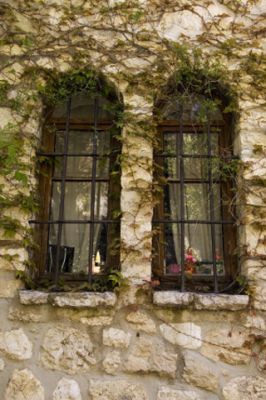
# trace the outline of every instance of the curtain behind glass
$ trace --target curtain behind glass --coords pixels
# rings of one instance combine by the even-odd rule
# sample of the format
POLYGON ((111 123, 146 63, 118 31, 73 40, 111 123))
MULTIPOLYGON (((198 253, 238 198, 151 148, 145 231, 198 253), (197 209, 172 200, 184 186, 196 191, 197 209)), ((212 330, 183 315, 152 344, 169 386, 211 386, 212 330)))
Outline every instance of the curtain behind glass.
MULTIPOLYGON (((197 220, 210 221, 210 185, 206 183, 200 183, 201 180, 208 180, 210 167, 212 171, 212 180, 219 178, 219 170, 215 164, 215 159, 211 161, 206 158, 184 158, 184 178, 186 182, 184 185, 184 202, 185 206, 184 215, 185 220, 197 220), (194 181, 189 184, 189 180, 194 181)), ((193 224, 185 224, 185 260, 192 254, 194 262, 212 264, 212 246, 211 225, 197 223, 193 224)), ((179 273, 181 270, 181 239, 180 224, 174 223, 166 225, 166 272, 173 273, 179 273), (171 242, 174 248, 169 252, 169 246, 171 249, 171 242), (172 239, 168 231, 172 232, 172 239), (170 257, 168 253, 172 253, 170 257)), ((190 155, 208 155, 207 134, 203 130, 203 125, 201 125, 201 131, 197 132, 197 127, 192 125, 190 132, 182 133, 183 141, 183 154, 190 155)), ((165 199, 165 204, 169 203, 169 207, 165 207, 165 213, 168 214, 170 219, 177 220, 181 219, 180 206, 181 202, 180 183, 169 183, 168 190, 165 191, 165 196, 169 196, 169 200, 165 199)), ((180 179, 180 159, 173 157, 167 157, 166 162, 165 170, 167 178, 180 179)), ((179 133, 178 132, 171 134, 166 134, 164 142, 164 151, 168 154, 173 154, 178 155, 179 149, 178 137, 179 133)), ((220 190, 220 184, 213 184, 212 188, 214 200, 214 208, 215 220, 220 221, 221 217, 220 190)), ((222 257, 222 230, 221 225, 215 225, 215 231, 216 253, 217 259, 222 257)), ((218 155, 219 150, 218 135, 218 131, 213 130, 211 134, 211 155, 218 155)), ((212 269, 201 268, 198 272, 212 273, 212 269)), ((216 113, 216 117, 221 115, 216 113)), ((171 107, 169 111, 173 111, 171 107)))
MULTIPOLYGON (((70 272, 79 273, 88 273, 88 267, 89 239, 91 225, 86 223, 73 223, 71 224, 63 224, 63 228, 61 246, 74 251, 73 264, 70 272)), ((66 182, 65 187, 65 197, 64 220, 90 220, 91 198, 91 182, 66 182)), ((93 153, 93 136, 94 132, 91 130, 70 130, 69 137, 68 153, 93 153)), ((68 156, 67 161, 67 178, 92 178, 92 157, 84 156, 68 156)), ((71 115, 72 120, 76 118, 86 123, 91 124, 93 120, 93 99, 82 93, 73 97, 71 115)), ((96 182, 94 216, 94 220, 103 220, 107 218, 108 200, 108 182, 96 182)), ((110 134, 106 131, 96 131, 97 143, 97 154, 102 155, 110 154, 110 134)), ((61 182, 54 182, 52 190, 51 209, 51 219, 55 220, 58 219, 61 186, 61 182)), ((104 158, 97 158, 96 171, 96 178, 109 178, 109 157, 104 158)), ((100 245, 100 240, 106 241, 106 235, 102 234, 103 224, 94 224, 93 247, 93 255, 96 259, 98 249, 100 245)), ((110 120, 110 115, 106 107, 106 101, 99 97, 98 102, 98 122, 110 120)), ((58 228, 57 224, 52 224, 50 228, 49 243, 56 246, 58 228)), ((63 151, 63 142, 64 132, 57 132, 56 136, 55 151, 59 152, 63 151)), ((65 107, 60 105, 55 109, 54 118, 65 118, 65 107)), ((55 168, 54 177, 61 178, 61 173, 62 159, 58 157, 55 168)), ((106 244, 101 243, 101 248, 106 247, 106 244)), ((53 255, 49 253, 50 261, 53 255)))

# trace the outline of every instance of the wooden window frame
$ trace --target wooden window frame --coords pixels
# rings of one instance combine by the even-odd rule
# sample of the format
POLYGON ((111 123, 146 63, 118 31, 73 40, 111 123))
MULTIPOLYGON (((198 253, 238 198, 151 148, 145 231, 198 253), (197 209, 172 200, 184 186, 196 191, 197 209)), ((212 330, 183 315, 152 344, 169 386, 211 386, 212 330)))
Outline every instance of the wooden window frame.
MULTIPOLYGON (((164 230, 157 227, 165 223, 159 223, 164 220, 164 194, 167 183, 164 182, 164 161, 166 157, 158 157, 158 153, 154 152, 154 160, 155 164, 154 173, 154 179, 160 189, 154 210, 153 223, 154 232, 153 239, 153 247, 152 270, 154 279, 159 279, 160 283, 159 289, 179 289, 182 291, 202 291, 209 287, 209 291, 216 293, 228 291, 234 284, 234 280, 238 270, 238 258, 236 253, 237 245, 237 233, 235 221, 229 211, 228 207, 225 203, 225 197, 229 201, 233 201, 233 189, 236 183, 229 179, 220 183, 222 205, 221 206, 221 214, 224 221, 230 221, 230 224, 222 223, 223 235, 223 256, 225 272, 225 276, 217 276, 205 275, 207 276, 193 274, 188 277, 185 272, 185 263, 183 255, 181 274, 173 274, 165 273, 164 269, 165 257, 164 242, 165 244, 164 230), (159 183, 162 178, 164 183, 159 183)), ((158 126, 159 148, 162 148, 164 132, 171 132, 182 135, 187 132, 191 133, 191 126, 194 129, 204 129, 204 125, 185 121, 181 123, 177 120, 162 121, 158 126)), ((221 152, 222 149, 230 149, 231 154, 227 159, 235 158, 232 153, 232 135, 230 117, 225 117, 223 122, 215 121, 210 124, 220 130, 219 135, 219 159, 223 159, 221 152)), ((185 249, 183 249, 183 254, 185 253, 185 249)), ((183 203, 185 199, 183 195, 183 203)))
MULTIPOLYGON (((67 273, 59 272, 57 267, 55 272, 51 273, 47 273, 48 252, 50 216, 52 192, 52 183, 54 172, 54 163, 46 160, 51 160, 58 155, 54 149, 56 136, 56 132, 66 129, 69 131, 87 131, 96 129, 95 123, 85 122, 76 118, 71 118, 66 122, 65 118, 61 119, 56 119, 51 117, 53 110, 49 109, 47 113, 48 116, 44 125, 43 133, 41 143, 41 150, 37 154, 39 160, 45 159, 45 162, 40 162, 39 175, 39 194, 40 204, 39 213, 36 219, 29 221, 35 225, 35 238, 40 247, 35 253, 35 262, 38 268, 35 278, 39 280, 44 278, 52 281, 57 286, 60 278, 73 283, 77 282, 86 281, 92 282, 96 277, 99 278, 120 267, 120 213, 116 212, 114 217, 114 211, 120 210, 120 200, 121 184, 120 182, 121 172, 118 158, 121 153, 121 142, 116 138, 117 129, 110 120, 97 122, 97 131, 108 131, 110 134, 110 153, 107 157, 109 158, 109 173, 107 181, 108 183, 108 199, 107 220, 103 220, 102 224, 107 224, 106 262, 103 273, 94 274, 92 270, 92 255, 89 253, 88 267, 89 269, 87 274, 81 273, 67 273), (116 252, 112 247, 115 242, 117 248, 116 252), (113 132, 114 128, 116 130, 115 135, 113 132)), ((91 155, 93 160, 103 156, 97 156, 91 155)), ((100 181, 95 174, 94 183, 100 181)), ((65 155, 61 157, 69 157, 69 155, 65 155)), ((92 226, 96 220, 91 222, 92 226)))

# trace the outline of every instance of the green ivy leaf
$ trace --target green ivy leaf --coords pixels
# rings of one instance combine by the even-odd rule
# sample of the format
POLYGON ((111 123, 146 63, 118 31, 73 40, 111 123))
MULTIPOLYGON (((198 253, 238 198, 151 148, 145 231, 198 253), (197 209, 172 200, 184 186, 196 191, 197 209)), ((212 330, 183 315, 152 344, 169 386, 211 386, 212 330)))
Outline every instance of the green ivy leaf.
POLYGON ((14 175, 14 178, 18 181, 26 185, 28 183, 28 179, 27 175, 19 171, 16 171, 14 175))

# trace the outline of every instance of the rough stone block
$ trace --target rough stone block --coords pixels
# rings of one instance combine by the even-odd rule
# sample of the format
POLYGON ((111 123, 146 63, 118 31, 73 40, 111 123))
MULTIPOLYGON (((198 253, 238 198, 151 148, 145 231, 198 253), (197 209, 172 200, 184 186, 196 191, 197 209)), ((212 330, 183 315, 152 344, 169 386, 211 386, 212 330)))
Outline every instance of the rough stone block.
POLYGON ((131 334, 124 331, 120 329, 111 328, 109 329, 105 329, 103 332, 103 344, 107 346, 111 346, 117 348, 126 348, 130 345, 131 334))
POLYGON ((174 13, 165 13, 161 21, 159 29, 164 37, 171 40, 179 40, 180 36, 187 35, 191 38, 194 38, 201 33, 202 29, 202 22, 200 17, 196 14, 188 10, 180 11, 174 13))
POLYGON ((194 294, 194 305, 195 309, 200 310, 226 310, 235 311, 244 309, 248 306, 249 302, 249 296, 245 295, 238 295, 216 294, 194 294))
POLYGON ((160 339, 156 338, 144 337, 140 337, 131 349, 124 366, 126 372, 137 373, 156 373, 162 376, 168 376, 175 379, 177 368, 177 361, 178 357, 176 353, 171 349, 167 348, 164 343, 160 339))
POLYGON ((117 371, 121 364, 121 359, 120 354, 119 352, 114 350, 108 353, 103 361, 103 368, 106 373, 111 374, 115 374, 117 371))
POLYGON ((5 393, 5 400, 19 400, 23 399, 32 400, 44 400, 44 389, 40 382, 35 377, 32 372, 28 369, 19 370, 15 369, 13 373, 9 382, 8 383, 5 393))
POLYGON ((153 303, 159 306, 174 306, 182 308, 188 306, 197 310, 221 310, 236 311, 241 310, 247 308, 249 301, 249 296, 245 295, 212 294, 200 294, 188 292, 166 291, 159 291, 154 293, 153 298, 153 303))
POLYGON ((228 382, 223 389, 223 399, 226 400, 266 400, 266 379, 258 376, 242 376, 233 379, 228 382))
POLYGON ((257 362, 256 362, 258 370, 264 372, 265 374, 266 370, 266 342, 264 339, 264 344, 260 350, 259 350, 257 362))
POLYGON ((55 370, 60 370, 65 371, 70 374, 73 374, 89 370, 91 365, 96 363, 96 360, 93 354, 93 346, 88 334, 76 329, 62 326, 63 327, 50 328, 46 334, 43 342, 41 356, 41 361, 44 367, 55 370))
POLYGON ((174 345, 178 345, 190 349, 195 349, 199 348, 202 344, 201 337, 201 327, 191 322, 184 323, 173 323, 169 325, 164 324, 160 325, 160 330, 164 338, 174 345))
POLYGON ((89 389, 90 399, 93 400, 127 400, 148 400, 148 396, 143 387, 140 385, 133 384, 125 380, 114 380, 110 381, 96 380, 91 380, 89 389))
POLYGON ((115 294, 110 292, 99 293, 87 292, 82 292, 84 293, 78 292, 80 293, 72 293, 50 294, 49 298, 52 304, 59 307, 71 307, 78 308, 87 307, 91 307, 110 306, 111 307, 115 305, 117 299, 115 294))
POLYGON ((156 327, 154 321, 145 313, 141 311, 135 311, 137 312, 132 312, 128 314, 126 318, 128 322, 134 324, 134 328, 137 330, 142 331, 148 333, 155 333, 156 331, 156 327))
POLYGON ((0 107, 0 127, 1 129, 7 125, 7 124, 14 123, 14 119, 13 118, 11 109, 10 109, 6 107, 0 107))
POLYGON ((153 303, 159 306, 187 306, 193 303, 193 293, 173 291, 157 291, 159 292, 154 292, 153 297, 153 303))
POLYGON ((88 326, 106 326, 111 324, 113 319, 113 317, 101 316, 97 316, 99 317, 82 317, 80 320, 81 323, 88 326))
POLYGON ((53 400, 82 400, 80 389, 78 384, 75 380, 66 378, 62 378, 58 383, 56 388, 54 392, 53 393, 53 400))
POLYGON ((173 389, 168 387, 161 387, 159 390, 157 397, 157 400, 200 400, 200 398, 198 394, 194 391, 190 390, 177 389, 173 389))
POLYGON ((26 360, 32 358, 32 344, 27 337, 22 328, 4 332, 0 332, 0 350, 3 354, 12 359, 17 360, 26 360))
POLYGON ((25 305, 42 304, 47 304, 48 300, 49 293, 47 292, 31 290, 21 290, 20 289, 19 294, 20 303, 25 305))
POLYGON ((0 280, 0 298, 12 298, 16 296, 17 292, 18 289, 21 288, 22 284, 23 283, 18 280, 12 279, 8 280, 0 280))
POLYGON ((9 320, 13 321, 30 322, 39 322, 43 320, 43 317, 40 312, 40 310, 38 307, 38 312, 36 311, 29 311, 27 306, 26 308, 22 306, 23 308, 24 309, 10 307, 8 316, 9 320))
POLYGON ((183 373, 183 377, 187 383, 191 384, 200 388, 210 391, 216 391, 219 386, 219 378, 218 380, 219 375, 215 367, 215 363, 209 361, 205 358, 196 353, 186 351, 184 355, 184 362, 185 364, 183 373))
POLYGON ((204 343, 200 352, 205 356, 215 361, 221 361, 230 364, 234 365, 243 364, 247 364, 250 362, 251 352, 251 347, 253 342, 245 329, 236 326, 234 327, 229 326, 224 328, 220 326, 219 328, 214 328, 207 332, 206 336, 204 338, 204 343))
MULTIPOLYGON (((10 244, 10 247, 6 246, 1 248, 1 241, 0 243, 0 270, 17 271, 24 271, 25 269, 25 261, 27 260, 28 254, 26 249, 21 247, 17 247, 13 248, 14 244, 10 244)), ((20 215, 18 215, 19 219, 20 215)))

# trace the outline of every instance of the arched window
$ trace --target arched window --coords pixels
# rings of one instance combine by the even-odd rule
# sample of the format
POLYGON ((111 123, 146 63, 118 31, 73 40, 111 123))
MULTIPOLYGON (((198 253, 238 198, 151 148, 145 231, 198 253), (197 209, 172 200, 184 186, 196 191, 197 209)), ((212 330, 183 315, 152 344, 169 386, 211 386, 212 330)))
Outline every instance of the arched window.
POLYGON ((199 94, 184 93, 176 99, 174 94, 168 91, 169 97, 157 102, 157 109, 159 145, 155 153, 155 173, 154 177, 160 188, 158 201, 154 211, 153 268, 154 277, 160 278, 162 287, 179 289, 185 291, 218 292, 224 291, 231 286, 236 273, 237 265, 237 244, 233 200, 235 194, 234 190, 236 161, 233 152, 231 115, 222 112, 221 101, 199 94))
POLYGON ((41 162, 40 175, 40 217, 34 221, 38 228, 39 242, 41 246, 37 261, 40 266, 40 274, 58 284, 60 278, 71 281, 87 280, 91 283, 95 276, 106 274, 111 268, 117 268, 119 264, 119 241, 120 225, 119 221, 120 189, 120 172, 118 158, 120 151, 120 142, 117 138, 118 132, 116 121, 117 110, 121 110, 121 106, 115 94, 109 90, 107 95, 103 95, 103 91, 99 86, 92 94, 84 89, 71 94, 62 102, 57 103, 50 111, 44 127, 41 149, 38 155, 41 162))

